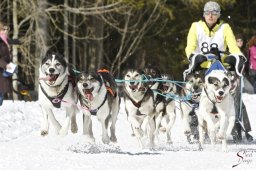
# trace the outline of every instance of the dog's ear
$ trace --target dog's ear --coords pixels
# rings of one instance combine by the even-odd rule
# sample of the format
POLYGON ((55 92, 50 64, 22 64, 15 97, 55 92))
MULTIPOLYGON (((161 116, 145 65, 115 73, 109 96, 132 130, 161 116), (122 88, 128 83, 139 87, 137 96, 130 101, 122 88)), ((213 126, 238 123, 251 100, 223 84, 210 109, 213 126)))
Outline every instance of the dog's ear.
POLYGON ((208 77, 207 81, 208 81, 209 84, 213 84, 217 81, 219 80, 215 77, 208 77))
POLYGON ((229 86, 230 83, 228 78, 225 77, 223 80, 225 86, 229 86))

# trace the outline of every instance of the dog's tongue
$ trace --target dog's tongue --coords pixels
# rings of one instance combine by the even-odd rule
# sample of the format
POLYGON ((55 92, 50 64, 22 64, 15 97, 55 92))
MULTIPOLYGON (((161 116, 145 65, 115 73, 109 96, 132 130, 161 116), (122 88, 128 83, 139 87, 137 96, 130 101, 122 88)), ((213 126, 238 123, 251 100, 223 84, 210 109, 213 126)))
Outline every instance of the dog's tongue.
POLYGON ((87 93, 89 94, 86 94, 87 99, 91 101, 93 100, 93 95, 91 93, 87 93))
POLYGON ((90 89, 86 89, 85 88, 84 93, 88 100, 91 100, 89 101, 93 100, 92 90, 90 89))

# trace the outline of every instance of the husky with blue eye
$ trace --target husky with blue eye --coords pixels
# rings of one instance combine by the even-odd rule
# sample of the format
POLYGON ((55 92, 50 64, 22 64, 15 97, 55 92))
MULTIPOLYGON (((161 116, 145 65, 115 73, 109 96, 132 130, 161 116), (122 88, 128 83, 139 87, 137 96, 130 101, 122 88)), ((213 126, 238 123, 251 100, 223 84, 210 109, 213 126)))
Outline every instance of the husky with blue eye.
POLYGON ((227 150, 226 138, 230 135, 234 125, 235 119, 235 113, 234 100, 230 92, 232 86, 229 78, 224 70, 212 70, 205 78, 205 84, 201 95, 199 108, 198 112, 199 134, 199 149, 202 150, 202 146, 204 142, 204 134, 206 129, 213 146, 215 144, 217 139, 222 141, 222 150, 225 151, 227 150))
POLYGON ((117 118, 119 112, 120 104, 120 99, 117 88, 117 85, 113 76, 108 70, 104 69, 96 71, 81 72, 78 79, 77 86, 79 94, 79 100, 82 107, 83 115, 83 133, 86 137, 86 141, 90 143, 94 143, 95 139, 93 135, 92 127, 92 123, 91 116, 95 115, 101 124, 102 128, 102 142, 109 145, 110 141, 115 143, 117 140, 115 131, 117 118), (110 138, 108 133, 109 127, 111 123, 110 130, 110 138))
POLYGON ((52 52, 48 52, 41 62, 39 70, 39 87, 38 91, 39 93, 39 97, 38 101, 41 106, 43 114, 43 119, 41 127, 41 135, 44 136, 48 134, 49 130, 49 119, 55 129, 56 133, 62 136, 67 135, 71 123, 71 131, 76 134, 77 130, 76 115, 76 110, 77 95, 74 86, 75 79, 71 77, 69 68, 63 56, 57 53, 52 52), (62 125, 57 121, 52 110, 56 108, 62 108, 66 110, 66 117, 64 122, 62 125))

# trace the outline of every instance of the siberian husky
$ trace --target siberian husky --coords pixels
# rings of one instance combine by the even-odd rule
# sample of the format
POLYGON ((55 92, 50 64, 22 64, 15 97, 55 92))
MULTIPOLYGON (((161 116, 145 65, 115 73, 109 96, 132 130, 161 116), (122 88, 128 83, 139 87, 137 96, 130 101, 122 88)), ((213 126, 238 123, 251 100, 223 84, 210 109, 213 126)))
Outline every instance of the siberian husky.
POLYGON ((123 74, 125 83, 124 86, 124 100, 126 112, 128 116, 128 120, 131 124, 134 133, 138 141, 141 148, 144 148, 145 145, 142 139, 143 137, 148 136, 149 138, 149 143, 150 147, 154 147, 154 139, 155 123, 154 119, 155 113, 154 102, 154 98, 153 91, 148 87, 147 83, 144 83, 143 80, 144 72, 140 70, 131 68, 126 70, 123 74), (144 129, 142 125, 146 125, 144 129))
POLYGON ((49 128, 49 123, 48 118, 53 125, 55 129, 57 134, 63 136, 68 134, 69 127, 71 121, 71 130, 73 133, 77 133, 76 112, 76 107, 77 97, 76 92, 74 88, 74 85, 70 79, 69 80, 70 75, 69 68, 63 56, 57 53, 48 52, 44 58, 42 59, 41 64, 39 70, 39 97, 38 101, 41 106, 43 114, 43 118, 41 130, 41 135, 44 136, 48 134, 49 128), (53 112, 54 108, 66 108, 66 117, 64 122, 62 126, 60 124, 56 119, 53 112))
POLYGON ((199 149, 202 150, 202 146, 204 142, 204 131, 206 128, 212 144, 214 145, 216 141, 216 138, 222 140, 222 150, 225 151, 227 150, 226 138, 231 132, 234 125, 235 119, 235 115, 234 100, 230 92, 231 86, 232 86, 229 78, 223 70, 212 70, 205 78, 205 84, 204 88, 202 92, 198 113, 199 133, 199 149))
POLYGON ((81 73, 78 79, 77 85, 79 93, 79 100, 82 107, 83 113, 83 132, 86 137, 86 140, 91 143, 95 143, 95 139, 93 135, 91 115, 95 115, 100 122, 102 126, 102 142, 108 145, 110 141, 114 142, 118 141, 117 140, 115 132, 115 127, 119 110, 120 100, 117 89, 117 86, 113 76, 109 72, 109 71, 104 69, 102 70, 98 70, 97 72, 93 71, 87 72, 81 72, 81 73), (108 131, 109 123, 111 123, 110 130, 110 137, 109 139, 108 131))
POLYGON ((155 120, 156 124, 155 136, 158 141, 159 127, 161 124, 163 118, 165 118, 166 122, 166 126, 164 131, 166 132, 166 142, 167 144, 171 144, 172 143, 171 134, 171 130, 174 124, 176 116, 175 109, 176 108, 175 103, 175 99, 177 91, 176 85, 174 83, 170 82, 171 77, 167 74, 162 74, 161 77, 162 82, 159 86, 157 90, 157 92, 159 92, 156 98, 155 103, 156 111, 157 115, 155 120))
POLYGON ((197 112, 198 110, 201 93, 204 85, 204 73, 200 72, 193 72, 186 76, 186 80, 185 78, 186 83, 181 92, 182 99, 180 103, 181 112, 184 129, 184 133, 187 137, 187 139, 189 143, 198 142, 199 135, 198 132, 198 127, 197 112), (192 139, 190 138, 193 137, 192 139))

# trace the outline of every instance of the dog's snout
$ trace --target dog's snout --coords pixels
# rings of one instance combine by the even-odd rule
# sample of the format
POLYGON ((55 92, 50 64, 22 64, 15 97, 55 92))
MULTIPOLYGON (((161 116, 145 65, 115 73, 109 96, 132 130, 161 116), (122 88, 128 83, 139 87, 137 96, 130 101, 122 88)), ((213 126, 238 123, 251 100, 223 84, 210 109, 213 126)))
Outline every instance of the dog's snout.
POLYGON ((49 71, 50 73, 54 73, 55 69, 54 68, 50 68, 49 71))
POLYGON ((225 94, 224 93, 223 91, 219 91, 219 95, 221 96, 225 94))
POLYGON ((196 85, 193 87, 195 91, 199 89, 199 86, 196 85))
POLYGON ((86 88, 88 85, 88 83, 83 83, 83 87, 86 88))
POLYGON ((131 81, 130 84, 133 85, 136 83, 133 81, 131 81))

